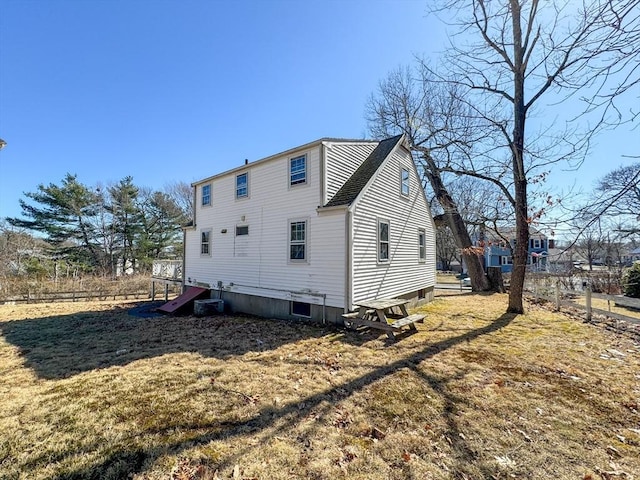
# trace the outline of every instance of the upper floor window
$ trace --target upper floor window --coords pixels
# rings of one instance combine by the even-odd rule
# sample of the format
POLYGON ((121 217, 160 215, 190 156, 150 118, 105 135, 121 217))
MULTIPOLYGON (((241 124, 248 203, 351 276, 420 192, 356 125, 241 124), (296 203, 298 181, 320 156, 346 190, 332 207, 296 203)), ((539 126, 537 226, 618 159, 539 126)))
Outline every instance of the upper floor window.
POLYGON ((248 173, 245 172, 236 176, 236 198, 243 198, 248 197, 248 173))
POLYGON ((541 248, 541 240, 539 239, 531 239, 531 247, 536 249, 541 248))
POLYGON ((201 255, 211 255, 210 242, 210 240, 211 230, 204 230, 202 231, 201 232, 201 255))
POLYGON ((305 261, 307 257, 306 245, 307 237, 306 233, 307 221, 295 221, 290 223, 290 250, 289 259, 295 261, 305 261))
POLYGON ((290 166, 289 170, 290 178, 290 186, 306 183, 306 154, 301 156, 290 159, 290 166))
POLYGON ((247 225, 243 226, 236 226, 236 236, 240 236, 249 235, 249 226, 247 225))
POLYGON ((409 194, 409 172, 407 169, 403 168, 401 170, 401 191, 402 195, 408 196, 409 194))
POLYGON ((426 259, 426 234, 424 229, 419 229, 418 234, 419 256, 419 260, 421 261, 425 261, 426 259))
POLYGON ((211 205, 211 184, 207 184, 202 186, 202 206, 207 206, 211 205))
POLYGON ((389 222, 387 221, 379 220, 378 225, 378 262, 388 262, 389 258, 389 222))

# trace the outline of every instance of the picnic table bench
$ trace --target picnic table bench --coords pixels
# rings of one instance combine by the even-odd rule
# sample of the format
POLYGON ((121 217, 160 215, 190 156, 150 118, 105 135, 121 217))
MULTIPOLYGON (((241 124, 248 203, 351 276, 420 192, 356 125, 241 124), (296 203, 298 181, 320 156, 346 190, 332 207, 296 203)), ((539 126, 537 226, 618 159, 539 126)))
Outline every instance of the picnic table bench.
POLYGON ((346 327, 354 327, 363 326, 386 331, 387 335, 390 339, 395 339, 395 333, 400 332, 403 328, 408 326, 410 330, 418 331, 414 323, 420 322, 421 324, 426 316, 422 314, 415 314, 409 315, 405 306, 410 300, 395 298, 389 298, 387 299, 378 299, 361 301, 355 304, 359 308, 357 312, 348 313, 343 315, 346 327))

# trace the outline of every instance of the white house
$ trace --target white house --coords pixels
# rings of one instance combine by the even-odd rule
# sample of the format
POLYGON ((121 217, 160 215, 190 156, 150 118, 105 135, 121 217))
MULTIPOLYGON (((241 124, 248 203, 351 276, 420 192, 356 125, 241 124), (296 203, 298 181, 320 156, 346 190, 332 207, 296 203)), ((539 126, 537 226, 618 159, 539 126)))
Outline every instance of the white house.
POLYGON ((278 318, 303 318, 341 323, 341 314, 352 309, 359 300, 378 298, 401 297, 417 302, 431 300, 435 283, 435 237, 434 226, 419 176, 402 135, 381 141, 347 140, 324 138, 193 183, 196 209, 193 224, 185 229, 184 285, 210 288, 212 297, 221 296, 232 311, 278 318))

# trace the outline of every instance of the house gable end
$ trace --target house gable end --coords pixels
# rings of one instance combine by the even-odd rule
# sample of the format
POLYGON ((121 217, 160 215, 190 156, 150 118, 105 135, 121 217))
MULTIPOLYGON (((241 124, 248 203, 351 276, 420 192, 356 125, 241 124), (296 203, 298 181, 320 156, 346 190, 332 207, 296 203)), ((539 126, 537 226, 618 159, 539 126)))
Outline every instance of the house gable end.
POLYGON ((351 205, 356 199, 376 173, 376 172, 393 151, 403 138, 403 135, 399 135, 381 141, 372 152, 356 170, 353 174, 329 201, 323 207, 334 207, 344 205, 351 205))

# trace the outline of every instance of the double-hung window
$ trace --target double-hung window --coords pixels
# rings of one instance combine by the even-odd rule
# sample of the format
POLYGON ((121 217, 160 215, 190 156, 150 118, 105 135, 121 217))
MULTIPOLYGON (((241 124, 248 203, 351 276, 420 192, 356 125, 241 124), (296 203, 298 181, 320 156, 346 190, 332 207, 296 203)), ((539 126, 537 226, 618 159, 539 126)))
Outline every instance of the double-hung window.
POLYGON ((292 186, 306 183, 306 154, 298 157, 292 158, 290 160, 289 170, 290 182, 290 186, 292 186))
POLYGON ((211 237, 211 230, 202 230, 201 233, 201 255, 211 256, 211 247, 210 243, 211 237))
POLYGON ((425 261, 426 259, 426 234, 424 229, 419 229, 418 234, 419 256, 419 260, 421 261, 425 261))
POLYGON ((378 225, 378 262, 389 262, 389 222, 384 220, 379 220, 378 225))
POLYGON ((202 196, 202 201, 201 199, 202 206, 207 206, 211 205, 211 184, 207 184, 202 186, 201 192, 202 196))
POLYGON ((401 194, 405 196, 409 196, 409 172, 407 169, 403 168, 401 170, 401 194))
POLYGON ((248 197, 248 173, 246 172, 236 176, 236 198, 244 198, 248 197))
POLYGON ((290 223, 290 236, 289 234, 290 246, 289 259, 296 262, 301 261, 307 261, 307 251, 306 247, 307 243, 307 221, 294 221, 290 223))

